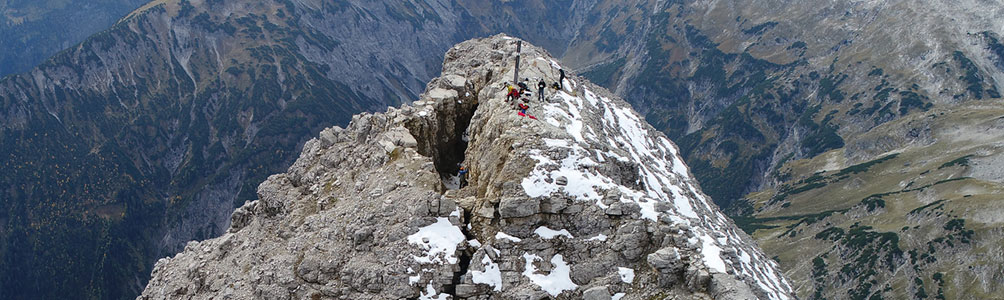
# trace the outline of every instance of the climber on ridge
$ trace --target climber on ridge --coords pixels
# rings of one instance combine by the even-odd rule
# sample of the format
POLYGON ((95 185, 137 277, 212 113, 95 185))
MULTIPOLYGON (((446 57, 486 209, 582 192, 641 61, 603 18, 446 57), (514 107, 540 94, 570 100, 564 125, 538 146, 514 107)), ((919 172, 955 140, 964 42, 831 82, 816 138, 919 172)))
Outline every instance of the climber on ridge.
POLYGON ((563 69, 559 69, 560 78, 559 79, 559 85, 560 89, 564 89, 564 80, 567 78, 563 69))
POLYGON ((525 114, 527 110, 529 107, 527 104, 523 103, 518 103, 519 111, 518 115, 523 116, 525 116, 525 114))
POLYGON ((459 188, 461 188, 465 187, 468 183, 466 179, 466 175, 468 171, 462 164, 459 169, 458 175, 459 179, 459 188))
POLYGON ((506 87, 508 90, 508 92, 506 96, 506 102, 511 101, 515 102, 520 96, 520 92, 515 88, 507 83, 506 82, 506 87))
POLYGON ((543 79, 540 79, 539 83, 538 81, 538 97, 541 102, 543 102, 544 98, 544 91, 546 87, 546 84, 543 79))
POLYGON ((525 103, 520 103, 518 104, 519 110, 518 115, 520 116, 527 117, 534 120, 538 120, 535 116, 529 115, 525 112, 529 109, 529 105, 525 103))

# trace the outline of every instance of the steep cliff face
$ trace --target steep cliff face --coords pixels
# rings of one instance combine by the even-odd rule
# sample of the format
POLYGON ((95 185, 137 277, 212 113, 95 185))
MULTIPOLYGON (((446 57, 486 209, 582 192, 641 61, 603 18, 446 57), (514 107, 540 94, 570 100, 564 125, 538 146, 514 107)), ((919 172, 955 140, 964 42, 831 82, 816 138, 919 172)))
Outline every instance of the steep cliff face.
MULTIPOLYGON (((792 289, 776 267, 698 188, 673 143, 648 126, 624 101, 576 76, 565 80, 563 89, 545 89, 543 101, 532 95, 525 115, 520 115, 506 99, 504 83, 513 78, 516 40, 503 35, 460 43, 447 52, 442 76, 431 81, 417 102, 382 113, 357 115, 346 128, 332 127, 306 143, 300 157, 288 172, 272 176, 258 187, 259 198, 234 212, 230 230, 220 238, 189 243, 184 252, 157 262, 152 280, 140 298, 153 299, 194 296, 199 299, 226 297, 246 298, 455 299, 650 299, 654 298, 735 299, 792 299, 792 289), (466 167, 466 184, 454 185, 459 165, 466 167)), ((524 43, 520 76, 557 83, 559 64, 544 51, 524 43)))

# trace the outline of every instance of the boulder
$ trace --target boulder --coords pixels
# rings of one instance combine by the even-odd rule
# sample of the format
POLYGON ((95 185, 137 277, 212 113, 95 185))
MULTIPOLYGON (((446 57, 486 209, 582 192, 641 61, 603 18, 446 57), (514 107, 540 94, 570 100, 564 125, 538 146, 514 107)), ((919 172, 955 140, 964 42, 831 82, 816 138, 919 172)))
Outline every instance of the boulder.
POLYGON ((599 286, 590 288, 583 292, 582 297, 583 300, 609 300, 612 298, 607 286, 599 286))
POLYGON ((513 218, 528 217, 540 212, 540 201, 534 198, 524 197, 503 197, 500 202, 499 211, 502 218, 513 218))

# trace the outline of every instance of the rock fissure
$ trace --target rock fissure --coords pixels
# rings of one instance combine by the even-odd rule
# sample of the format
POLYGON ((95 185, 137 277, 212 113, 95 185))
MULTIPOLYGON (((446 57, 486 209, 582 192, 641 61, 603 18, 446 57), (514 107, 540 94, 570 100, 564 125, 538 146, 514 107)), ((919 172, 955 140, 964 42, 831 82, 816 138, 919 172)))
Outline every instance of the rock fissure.
POLYGON ((418 153, 432 158, 436 169, 448 189, 457 189, 459 184, 458 172, 464 160, 468 144, 468 138, 467 131, 472 118, 478 107, 478 89, 464 77, 454 75, 438 78, 439 82, 430 82, 430 88, 423 96, 429 99, 415 102, 416 107, 423 108, 431 108, 431 110, 423 110, 418 113, 422 117, 434 113, 436 118, 414 118, 405 123, 405 126, 418 142, 418 153))
MULTIPOLYGON (((457 286, 464 283, 463 276, 469 272, 474 252, 472 248, 469 246, 460 251, 458 259, 458 270, 453 273, 451 284, 444 287, 444 293, 452 296, 456 298, 458 295, 457 286)), ((470 224, 471 213, 467 210, 461 208, 462 212, 463 222, 460 227, 461 231, 464 235, 465 239, 463 243, 467 244, 471 240, 478 240, 469 232, 468 227, 470 224)))

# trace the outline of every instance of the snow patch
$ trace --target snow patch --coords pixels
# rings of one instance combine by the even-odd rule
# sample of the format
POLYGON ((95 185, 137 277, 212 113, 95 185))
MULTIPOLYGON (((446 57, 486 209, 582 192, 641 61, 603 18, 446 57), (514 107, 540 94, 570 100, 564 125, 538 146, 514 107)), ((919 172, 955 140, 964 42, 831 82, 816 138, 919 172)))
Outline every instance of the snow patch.
POLYGON ((447 218, 439 217, 436 223, 420 228, 418 232, 408 236, 408 243, 419 245, 427 251, 425 256, 413 256, 415 260, 421 263, 443 263, 442 257, 445 257, 447 262, 451 264, 457 263, 456 250, 458 244, 467 240, 459 227, 453 225, 447 218))
POLYGON ((703 242, 702 249, 705 265, 712 271, 723 273, 727 272, 724 260, 721 258, 721 254, 722 249, 717 245, 712 237, 702 234, 701 239, 703 242))
POLYGON ((425 291, 423 291, 418 299, 421 300, 449 300, 450 295, 441 293, 437 294, 436 291, 431 282, 427 286, 425 291))
POLYGON ((569 141, 565 140, 564 140, 544 138, 545 145, 551 148, 561 147, 566 148, 570 147, 569 141))
POLYGON ((550 273, 546 275, 536 273, 537 269, 533 264, 534 261, 543 259, 541 257, 526 253, 523 256, 525 263, 525 268, 522 274, 528 278, 543 290, 554 297, 567 290, 575 290, 578 286, 570 280, 570 267, 564 261, 562 255, 558 254, 554 255, 550 261, 553 267, 550 273))
POLYGON ((619 300, 625 296, 627 295, 624 293, 615 293, 611 298, 611 300, 619 300))
POLYGON ((619 275, 622 281, 629 284, 633 283, 633 280, 635 276, 634 270, 629 268, 619 267, 618 270, 619 275))
POLYGON ((589 241, 602 241, 600 242, 606 241, 608 237, 604 234, 603 235, 602 233, 588 239, 586 240, 589 241))
POLYGON ((460 176, 458 175, 447 175, 442 181, 445 187, 449 190, 456 190, 460 189, 460 176))
MULTIPOLYGON (((421 277, 420 273, 416 275, 412 276, 409 276, 409 285, 413 285, 419 281, 421 277)), ((407 270, 407 273, 410 274, 414 274, 415 272, 413 268, 409 267, 407 270)))
POLYGON ((568 238, 574 238, 565 228, 559 231, 553 230, 545 226, 540 226, 533 232, 544 239, 552 239, 559 235, 564 236, 568 238))
POLYGON ((568 124, 564 126, 566 132, 578 142, 585 143, 585 140, 582 134, 584 125, 582 121, 582 116, 578 108, 582 105, 580 98, 568 94, 560 90, 557 94, 559 99, 563 100, 566 105, 567 110, 564 110, 553 105, 548 105, 546 112, 555 116, 561 116, 568 120, 568 124))
POLYGON ((475 283, 486 284, 494 287, 494 291, 502 291, 502 275, 499 266, 490 259, 488 255, 484 255, 481 262, 485 269, 485 271, 472 271, 472 281, 475 283))
POLYGON ((495 236, 496 240, 503 239, 505 239, 518 243, 522 241, 522 240, 523 239, 512 236, 501 231, 499 231, 495 236))

